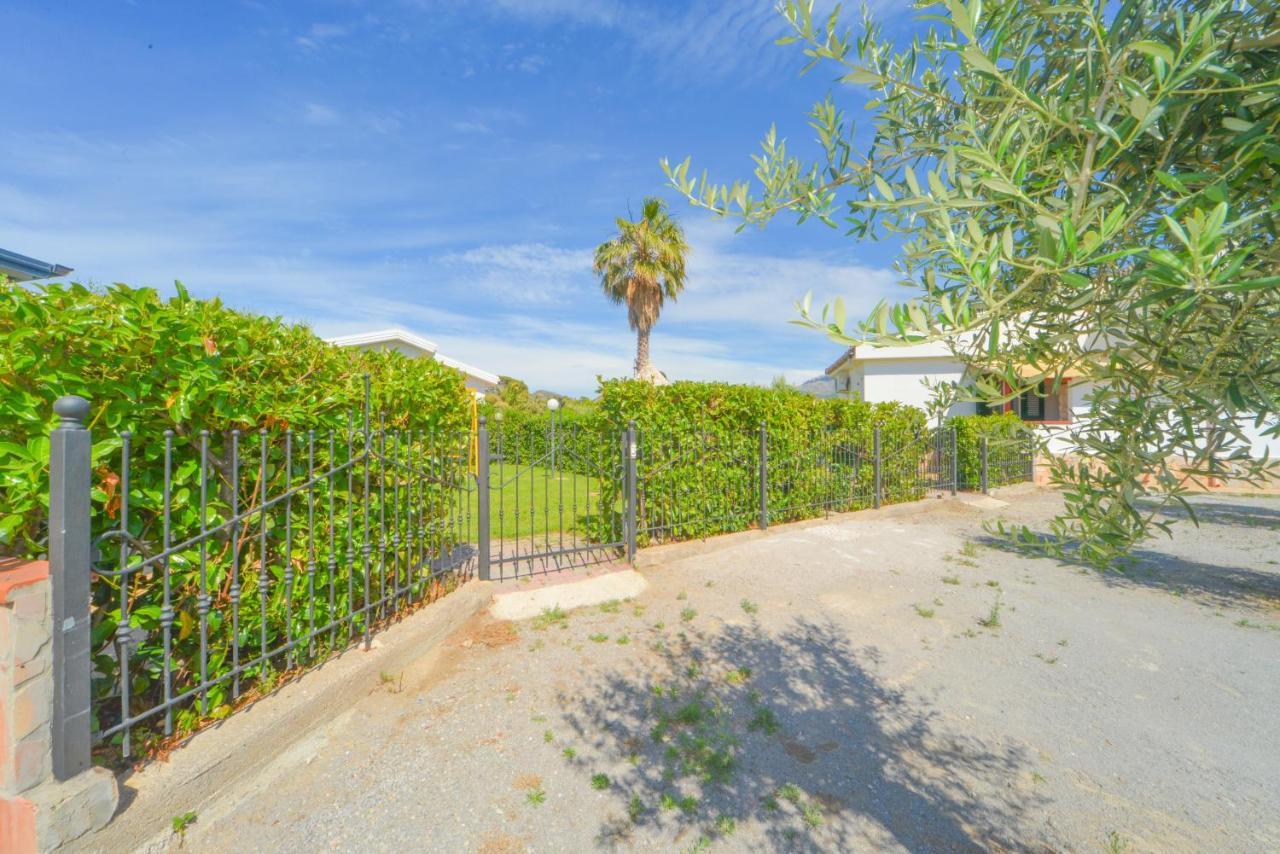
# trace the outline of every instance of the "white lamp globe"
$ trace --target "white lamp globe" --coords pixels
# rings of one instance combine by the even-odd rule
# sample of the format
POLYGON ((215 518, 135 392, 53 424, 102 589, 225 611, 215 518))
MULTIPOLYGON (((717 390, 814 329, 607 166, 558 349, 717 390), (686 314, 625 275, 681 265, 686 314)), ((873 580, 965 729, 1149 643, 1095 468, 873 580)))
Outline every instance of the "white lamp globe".
POLYGON ((560 405, 560 403, 556 398, 552 398, 547 401, 547 406, 549 410, 554 411, 558 409, 560 405))

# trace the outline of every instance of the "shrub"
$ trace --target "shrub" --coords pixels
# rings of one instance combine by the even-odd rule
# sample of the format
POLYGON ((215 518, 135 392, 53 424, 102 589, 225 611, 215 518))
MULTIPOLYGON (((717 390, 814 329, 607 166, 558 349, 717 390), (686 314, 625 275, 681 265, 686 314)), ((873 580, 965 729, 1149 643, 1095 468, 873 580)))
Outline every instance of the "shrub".
POLYGON ((988 486, 995 487, 1026 480, 1028 456, 1031 452, 1029 428, 1014 412, 996 414, 955 416, 946 423, 956 429, 956 448, 960 489, 981 489, 982 454, 981 441, 985 436, 988 446, 988 486))
MULTIPOLYGON (((873 499, 873 429, 881 426, 883 495, 886 503, 920 498, 919 466, 928 452, 924 412, 901 404, 817 399, 796 391, 719 383, 680 382, 662 387, 629 379, 602 382, 599 416, 611 429, 603 433, 617 435, 631 420, 637 424, 638 522, 641 543, 654 539, 699 537, 751 527, 759 520, 760 426, 767 430, 769 519, 783 521, 870 506, 873 499)), ((603 506, 616 506, 613 496, 604 496, 603 506)))
MULTIPOLYGON (((210 595, 206 662, 210 681, 231 673, 232 630, 228 600, 232 538, 239 549, 239 640, 246 661, 299 636, 304 621, 321 626, 359 610, 366 584, 378 596, 422 542, 393 536, 410 510, 432 531, 452 509, 448 499, 465 462, 468 399, 461 374, 432 360, 413 360, 394 352, 363 352, 328 345, 305 327, 226 308, 219 300, 194 300, 180 284, 172 298, 118 284, 102 291, 64 283, 25 287, 0 283, 0 373, 5 385, 0 414, 0 551, 30 557, 47 549, 48 433, 55 422, 51 403, 62 394, 80 394, 91 403, 93 535, 119 530, 126 498, 130 552, 150 555, 162 550, 165 431, 173 445, 169 542, 179 543, 201 531, 201 440, 208 440, 208 528, 228 520, 233 498, 243 514, 262 498, 302 486, 312 459, 318 471, 361 452, 365 374, 369 379, 373 417, 372 446, 434 468, 437 477, 409 497, 395 490, 397 466, 374 465, 368 500, 362 497, 363 478, 334 477, 241 524, 237 538, 224 529, 209 537, 206 552, 194 546, 129 577, 132 715, 155 704, 163 680, 162 579, 167 574, 172 596, 171 657, 175 695, 199 683, 203 655, 196 604, 204 582, 210 595), (129 494, 122 495, 122 431, 129 431, 129 494), (374 550, 368 573, 351 554, 365 544, 374 550), (233 444, 239 448, 239 477, 231 477, 233 444), (359 512, 367 506, 374 522, 361 530, 359 512), (311 528, 307 513, 310 501, 319 505, 311 528), (268 590, 265 609, 258 594, 260 580, 268 590), (395 528, 381 529, 384 509, 395 528)), ((117 691, 120 667, 111 645, 121 619, 119 577, 102 575, 93 584, 94 695, 99 701, 117 691)), ((264 661, 238 674, 246 686, 257 678, 269 685, 279 661, 264 661)), ((229 686, 221 681, 208 691, 208 714, 227 712, 229 686)), ((120 537, 103 541, 100 566, 113 566, 120 549, 120 537)), ((178 732, 195 724, 192 709, 178 708, 178 732)), ((355 632, 377 617, 367 612, 351 618, 355 632)), ((450 546, 443 533, 431 541, 442 549, 450 546)))

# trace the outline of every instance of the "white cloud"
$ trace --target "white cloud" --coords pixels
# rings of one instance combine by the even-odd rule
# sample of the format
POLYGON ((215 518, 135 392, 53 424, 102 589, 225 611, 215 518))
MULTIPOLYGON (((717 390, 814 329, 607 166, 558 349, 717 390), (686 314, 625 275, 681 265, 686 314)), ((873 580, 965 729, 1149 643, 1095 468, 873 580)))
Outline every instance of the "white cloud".
POLYGON ((311 50, 315 50, 330 42, 346 35, 349 31, 347 27, 342 25, 325 23, 313 23, 309 28, 306 34, 297 36, 294 40, 298 45, 311 50))

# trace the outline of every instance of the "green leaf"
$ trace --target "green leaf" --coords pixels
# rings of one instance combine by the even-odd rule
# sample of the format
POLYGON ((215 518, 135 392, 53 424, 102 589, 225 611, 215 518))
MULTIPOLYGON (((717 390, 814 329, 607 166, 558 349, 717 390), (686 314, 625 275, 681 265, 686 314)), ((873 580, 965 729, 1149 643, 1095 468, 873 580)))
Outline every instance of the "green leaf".
POLYGON ((999 70, 983 52, 977 45, 969 45, 963 50, 962 55, 966 63, 979 70, 994 75, 999 75, 999 70))
POLYGON ((1172 65, 1174 61, 1175 55, 1173 50, 1162 43, 1149 40, 1137 41, 1131 45, 1132 49, 1136 50, 1148 56, 1159 59, 1168 65, 1172 65))

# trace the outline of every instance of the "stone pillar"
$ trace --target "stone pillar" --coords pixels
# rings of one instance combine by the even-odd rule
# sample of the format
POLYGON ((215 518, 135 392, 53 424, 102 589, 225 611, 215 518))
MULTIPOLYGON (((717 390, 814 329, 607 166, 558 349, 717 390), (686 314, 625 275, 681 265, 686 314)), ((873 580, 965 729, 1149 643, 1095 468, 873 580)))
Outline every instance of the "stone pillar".
POLYGON ((0 851, 16 854, 50 851, 106 824, 114 814, 119 794, 113 773, 104 768, 91 768, 64 782, 56 781, 52 769, 53 670, 52 665, 52 606, 48 563, 41 561, 28 562, 0 559, 0 851))

